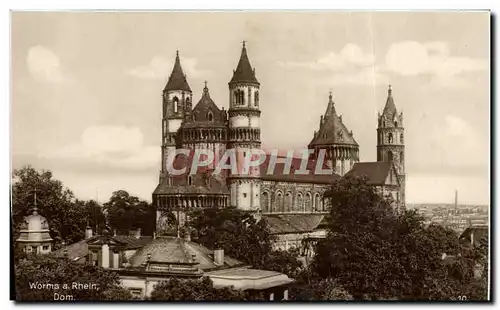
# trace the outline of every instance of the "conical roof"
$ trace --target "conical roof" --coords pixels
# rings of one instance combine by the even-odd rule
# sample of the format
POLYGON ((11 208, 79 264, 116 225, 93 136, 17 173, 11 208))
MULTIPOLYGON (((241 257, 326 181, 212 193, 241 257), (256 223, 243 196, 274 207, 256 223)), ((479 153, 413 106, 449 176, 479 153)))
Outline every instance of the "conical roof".
POLYGON ((359 146, 351 133, 343 123, 341 117, 337 115, 332 97, 330 93, 329 100, 326 112, 324 116, 323 121, 318 132, 309 145, 313 147, 317 145, 352 145, 359 146))
POLYGON ((168 81, 165 87, 164 91, 171 91, 178 90, 187 91, 191 92, 190 86, 188 85, 186 77, 183 71, 180 63, 179 52, 177 51, 176 57, 173 69, 168 81))
POLYGON ((236 70, 234 70, 232 79, 229 84, 238 83, 248 83, 259 84, 255 76, 255 72, 250 63, 247 53, 245 42, 243 42, 243 46, 241 54, 236 70))

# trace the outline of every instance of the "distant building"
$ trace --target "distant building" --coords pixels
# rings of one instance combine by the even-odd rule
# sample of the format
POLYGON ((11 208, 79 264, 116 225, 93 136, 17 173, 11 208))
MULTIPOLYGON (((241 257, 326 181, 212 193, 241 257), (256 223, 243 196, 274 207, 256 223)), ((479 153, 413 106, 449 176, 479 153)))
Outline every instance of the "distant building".
POLYGON ((236 289, 263 293, 270 300, 288 300, 288 286, 294 281, 282 273, 271 271, 254 269, 250 266, 228 256, 220 249, 210 250, 203 246, 185 239, 172 236, 164 236, 156 238, 141 235, 140 230, 133 232, 129 235, 114 235, 105 229, 101 235, 93 236, 91 232, 87 231, 87 238, 59 250, 56 255, 62 257, 66 257, 75 263, 90 264, 114 271, 118 273, 123 286, 130 289, 135 298, 142 299, 148 297, 154 289, 155 285, 161 281, 174 277, 180 277, 184 279, 199 279, 205 275, 213 281, 215 287, 232 287, 236 289))
POLYGON ((38 212, 36 204, 36 192, 35 194, 35 202, 32 214, 26 217, 21 225, 19 238, 16 240, 19 246, 27 253, 42 254, 46 254, 51 252, 51 247, 53 239, 50 236, 50 232, 48 222, 45 217, 41 216, 38 212))

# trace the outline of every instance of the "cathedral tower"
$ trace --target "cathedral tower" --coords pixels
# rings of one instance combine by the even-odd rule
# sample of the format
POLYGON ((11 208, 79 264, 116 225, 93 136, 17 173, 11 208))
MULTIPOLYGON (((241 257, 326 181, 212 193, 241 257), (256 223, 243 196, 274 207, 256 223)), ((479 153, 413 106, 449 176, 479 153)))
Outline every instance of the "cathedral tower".
POLYGON ((325 114, 320 117, 319 131, 315 131, 312 139, 307 148, 314 150, 311 158, 317 159, 321 150, 325 150, 325 160, 328 167, 341 176, 347 173, 359 159, 359 146, 354 137, 353 133, 347 129, 342 120, 342 115, 337 115, 334 102, 330 92, 327 108, 325 114))
MULTIPOLYGON (((228 148, 234 150, 236 154, 236 164, 238 168, 243 166, 244 156, 250 156, 247 152, 251 154, 255 154, 253 150, 260 149, 261 144, 260 139, 260 123, 259 92, 260 85, 255 76, 255 70, 252 68, 248 58, 244 41, 243 46, 237 69, 233 71, 233 77, 229 83, 230 107, 228 111, 229 119, 229 127, 228 148)), ((260 188, 261 184, 259 167, 254 167, 245 173, 231 174, 228 181, 231 193, 231 205, 235 206, 242 210, 255 211, 260 211, 260 188)))
POLYGON ((388 95, 384 109, 382 113, 378 115, 377 142, 377 161, 392 162, 398 174, 398 178, 400 185, 400 199, 403 205, 405 204, 405 180, 404 141, 403 113, 398 114, 397 111, 392 94, 391 86, 389 86, 388 95))
POLYGON ((192 110, 192 92, 187 82, 186 76, 183 71, 180 62, 178 50, 172 72, 162 94, 162 141, 161 152, 162 156, 160 178, 159 183, 162 183, 167 173, 167 169, 166 165, 168 156, 176 149, 177 132, 181 125, 184 119, 189 118, 192 110))

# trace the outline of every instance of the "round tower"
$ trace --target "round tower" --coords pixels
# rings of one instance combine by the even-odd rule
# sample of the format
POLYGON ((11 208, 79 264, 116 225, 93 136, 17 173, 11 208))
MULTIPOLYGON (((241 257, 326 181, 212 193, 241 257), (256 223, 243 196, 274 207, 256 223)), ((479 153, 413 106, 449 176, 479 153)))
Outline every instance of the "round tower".
POLYGON ((261 184, 259 167, 253 167, 247 171, 244 170, 245 157, 249 157, 253 154, 257 154, 257 149, 261 148, 260 133, 260 118, 259 97, 260 85, 255 76, 255 69, 252 68, 248 58, 245 43, 243 41, 243 47, 237 68, 233 72, 233 76, 229 84, 229 99, 230 107, 228 111, 229 119, 229 127, 228 148, 234 150, 235 153, 236 163, 230 163, 238 168, 238 173, 231 173, 228 180, 231 193, 231 205, 238 207, 239 209, 251 211, 260 211, 260 186, 261 184))
POLYGON ((403 113, 398 114, 397 111, 392 94, 391 86, 389 84, 388 95, 384 109, 382 113, 378 115, 377 142, 377 161, 392 162, 397 171, 401 190, 400 191, 400 200, 403 206, 405 201, 405 166, 404 155, 405 151, 404 138, 403 113))
POLYGON ((162 94, 162 106, 163 110, 162 117, 162 154, 160 178, 159 183, 162 183, 167 173, 167 159, 172 152, 175 151, 177 144, 177 133, 182 124, 185 119, 190 117, 192 108, 192 92, 182 69, 178 51, 177 52, 175 62, 172 72, 162 94))

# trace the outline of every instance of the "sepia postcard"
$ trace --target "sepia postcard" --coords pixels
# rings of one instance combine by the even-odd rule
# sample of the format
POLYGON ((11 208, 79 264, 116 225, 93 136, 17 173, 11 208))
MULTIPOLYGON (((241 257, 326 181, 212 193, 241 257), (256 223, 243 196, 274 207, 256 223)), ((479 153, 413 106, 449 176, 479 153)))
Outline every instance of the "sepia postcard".
POLYGON ((240 12, 106 11, 12 11, 11 16, 11 299, 17 301, 235 301, 286 302, 309 301, 420 301, 490 302, 490 27, 490 11, 269 11, 240 12))

